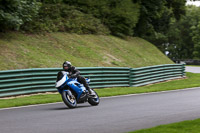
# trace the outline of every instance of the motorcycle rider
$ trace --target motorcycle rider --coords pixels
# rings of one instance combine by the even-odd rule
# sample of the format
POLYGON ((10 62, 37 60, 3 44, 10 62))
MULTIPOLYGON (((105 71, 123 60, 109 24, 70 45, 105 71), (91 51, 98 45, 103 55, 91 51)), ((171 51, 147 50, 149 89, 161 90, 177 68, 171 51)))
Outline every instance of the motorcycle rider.
POLYGON ((57 81, 63 76, 65 72, 66 72, 70 73, 68 75, 69 78, 77 78, 77 81, 82 84, 84 85, 84 86, 88 91, 90 95, 93 95, 91 89, 83 76, 80 75, 80 71, 70 64, 72 63, 68 61, 65 61, 63 64, 63 71, 58 72, 57 77, 57 81))

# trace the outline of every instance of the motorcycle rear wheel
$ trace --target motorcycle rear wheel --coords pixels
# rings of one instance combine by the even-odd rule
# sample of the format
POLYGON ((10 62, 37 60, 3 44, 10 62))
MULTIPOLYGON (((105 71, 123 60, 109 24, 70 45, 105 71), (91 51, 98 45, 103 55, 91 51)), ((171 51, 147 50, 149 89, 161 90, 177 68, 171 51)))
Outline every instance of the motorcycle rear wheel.
POLYGON ((66 91, 63 91, 62 94, 62 98, 64 103, 70 108, 75 108, 77 106, 77 102, 75 97, 71 92, 70 90, 66 91), (72 94, 69 94, 70 93, 72 94))
POLYGON ((98 95, 94 90, 90 90, 93 91, 95 94, 95 96, 91 97, 88 98, 88 103, 92 105, 93 106, 97 106, 99 104, 100 100, 98 95))

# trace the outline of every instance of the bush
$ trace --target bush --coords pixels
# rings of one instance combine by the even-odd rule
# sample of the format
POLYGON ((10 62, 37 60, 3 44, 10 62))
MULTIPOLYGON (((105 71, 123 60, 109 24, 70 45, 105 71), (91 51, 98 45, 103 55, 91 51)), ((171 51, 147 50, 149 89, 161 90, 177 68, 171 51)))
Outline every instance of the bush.
POLYGON ((43 4, 39 12, 38 18, 37 16, 34 20, 34 21, 27 23, 23 26, 23 30, 30 32, 39 32, 43 31, 48 32, 55 32, 57 31, 74 33, 85 34, 109 34, 109 30, 102 24, 100 20, 94 17, 90 14, 86 14, 82 12, 77 10, 72 6, 71 6, 64 4, 43 4))
POLYGON ((0 0, 0 23, 1 31, 7 30, 11 30, 16 29, 14 30, 19 30, 21 25, 25 24, 24 23, 32 21, 32 18, 36 16, 40 7, 41 3, 36 1, 37 0, 0 0))
POLYGON ((63 0, 41 0, 43 4, 44 3, 53 4, 59 3, 62 3, 63 0))
POLYGON ((121 36, 125 35, 132 36, 134 32, 133 33, 133 29, 138 21, 139 15, 139 5, 132 2, 132 0, 99 0, 73 0, 62 0, 66 3, 74 6, 79 10, 85 13, 90 14, 100 19, 104 25, 105 24, 108 27, 113 35, 121 36))

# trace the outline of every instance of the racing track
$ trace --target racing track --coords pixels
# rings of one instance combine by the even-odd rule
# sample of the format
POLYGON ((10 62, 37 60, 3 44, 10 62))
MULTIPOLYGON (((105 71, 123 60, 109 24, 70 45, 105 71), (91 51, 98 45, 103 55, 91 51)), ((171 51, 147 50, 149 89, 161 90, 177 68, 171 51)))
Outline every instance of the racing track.
POLYGON ((62 103, 34 106, 18 108, 0 110, 0 132, 3 133, 118 133, 130 131, 138 129, 153 127, 153 126, 175 122, 200 118, 200 88, 194 88, 196 89, 183 90, 157 93, 134 95, 125 96, 108 98, 102 98, 99 106, 93 107, 86 103, 85 104, 81 104, 75 109, 69 109, 62 103))
POLYGON ((186 71, 189 72, 196 73, 200 73, 200 67, 198 67, 186 66, 186 71))
POLYGON ((63 103, 59 103, 35 106, 24 107, 18 108, 4 109, 0 109, 0 132, 3 133, 118 133, 131 131, 139 129, 152 127, 158 125, 171 123, 185 120, 189 120, 193 119, 200 118, 200 87, 198 88, 156 93, 142 94, 125 96, 105 98, 102 98, 99 106, 93 107, 86 103, 78 105, 78 108, 74 109, 68 109, 63 103))

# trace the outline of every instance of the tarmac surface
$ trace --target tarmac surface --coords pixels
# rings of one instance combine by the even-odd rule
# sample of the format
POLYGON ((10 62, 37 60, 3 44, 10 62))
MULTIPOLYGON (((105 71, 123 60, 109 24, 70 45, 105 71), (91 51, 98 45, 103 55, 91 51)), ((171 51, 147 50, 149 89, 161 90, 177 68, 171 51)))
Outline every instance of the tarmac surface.
POLYGON ((139 94, 123 96, 112 97, 106 98, 101 98, 99 106, 91 106, 87 103, 83 104, 79 104, 77 108, 73 109, 68 109, 64 103, 58 103, 32 106, 16 108, 4 109, 0 109, 0 132, 3 133, 121 133, 135 130, 140 129, 153 127, 158 125, 172 123, 186 120, 190 120, 200 118, 200 87, 198 88, 186 89, 182 90, 163 92, 144 94, 139 94))
POLYGON ((199 73, 200 73, 200 67, 198 67, 186 66, 186 72, 199 73))

